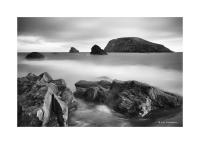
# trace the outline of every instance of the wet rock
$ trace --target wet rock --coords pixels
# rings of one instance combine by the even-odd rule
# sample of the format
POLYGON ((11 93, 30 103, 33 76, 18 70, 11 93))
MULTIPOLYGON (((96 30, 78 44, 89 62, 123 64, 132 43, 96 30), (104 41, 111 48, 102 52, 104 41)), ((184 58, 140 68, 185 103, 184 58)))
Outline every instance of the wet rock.
POLYGON ((18 100, 17 98, 18 104, 18 126, 53 126, 67 126, 68 122, 68 114, 71 108, 71 105, 74 105, 75 100, 71 91, 66 86, 65 82, 62 80, 53 80, 49 74, 45 72, 37 76, 33 74, 28 74, 27 76, 20 78, 18 78, 18 100))
POLYGON ((94 82, 88 81, 80 81, 75 84, 76 88, 74 95, 77 97, 89 102, 100 103, 106 104, 107 105, 116 111, 121 113, 127 116, 134 117, 144 117, 156 110, 168 109, 172 109, 177 107, 182 106, 182 97, 168 92, 166 92, 157 88, 144 83, 139 82, 135 81, 121 81, 115 80, 111 83, 108 81, 98 81, 94 82))
POLYGON ((107 55, 107 53, 97 45, 94 45, 91 49, 91 50, 90 54, 95 55, 107 55))
POLYGON ((69 53, 79 53, 79 50, 75 49, 77 48, 71 47, 69 53))
POLYGON ((40 74, 38 79, 38 83, 39 82, 44 84, 49 82, 53 80, 51 76, 46 72, 45 72, 41 74, 40 74))
POLYGON ((81 80, 77 82, 76 81, 75 86, 78 87, 85 88, 96 87, 100 86, 107 89, 110 88, 110 87, 112 83, 108 81, 104 80, 98 81, 91 81, 81 80))
POLYGON ((88 88, 85 92, 82 97, 85 97, 83 98, 87 101, 99 103, 104 103, 106 100, 106 93, 105 89, 104 89, 101 87, 90 87, 92 88, 88 88))
POLYGON ((110 93, 110 94, 113 99, 114 107, 115 110, 128 115, 131 116, 143 117, 149 113, 153 110, 174 108, 182 105, 182 97, 181 97, 177 95, 166 92, 152 86, 142 83, 135 81, 124 81, 124 82, 114 80, 111 86, 110 93))
POLYGON ((56 80, 51 80, 50 82, 55 84, 57 87, 59 92, 62 92, 67 88, 66 85, 65 81, 62 79, 58 79, 56 80))
POLYGON ((31 52, 33 53, 29 53, 26 57, 26 59, 44 59, 46 57, 44 55, 38 52, 31 52))
POLYGON ((91 82, 93 81, 86 81, 82 80, 80 81, 75 84, 76 88, 76 92, 74 94, 76 97, 81 98, 85 100, 90 102, 101 103, 105 103, 107 98, 105 97, 109 96, 107 94, 108 89, 110 88, 111 82, 103 80, 99 81, 91 82))
POLYGON ((67 88, 62 92, 60 96, 62 101, 66 102, 68 105, 69 113, 77 109, 78 103, 74 97, 73 93, 72 92, 69 88, 65 87, 67 88))

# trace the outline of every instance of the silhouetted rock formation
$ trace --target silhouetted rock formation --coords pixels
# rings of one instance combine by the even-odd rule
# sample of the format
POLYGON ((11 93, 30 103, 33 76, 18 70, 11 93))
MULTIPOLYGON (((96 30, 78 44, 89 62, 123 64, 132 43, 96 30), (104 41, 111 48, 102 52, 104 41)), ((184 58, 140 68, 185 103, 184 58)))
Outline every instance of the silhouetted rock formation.
POLYGON ((131 52, 142 53, 159 52, 172 52, 171 50, 160 44, 153 43, 140 38, 134 37, 127 37, 123 38, 119 38, 111 40, 109 42, 105 48, 104 50, 107 52, 131 52))
POLYGON ((79 50, 75 49, 77 48, 71 47, 70 51, 68 52, 71 53, 79 53, 79 50))
POLYGON ((182 104, 182 97, 159 89, 149 85, 135 81, 122 81, 114 80, 112 83, 108 81, 99 81, 95 82, 85 81, 80 81, 75 84, 76 88, 76 92, 73 94, 77 97, 85 100, 90 102, 101 103, 106 104, 112 108, 116 111, 121 113, 127 116, 136 117, 143 117, 152 112, 155 110, 175 108, 181 106, 182 104))
POLYGON ((107 55, 107 53, 97 45, 94 45, 91 49, 91 50, 90 54, 97 55, 107 55))
POLYGON ((41 59, 45 58, 43 54, 36 52, 31 52, 33 53, 29 53, 26 57, 26 59, 41 59))
POLYGON ((45 72, 37 76, 31 73, 24 77, 18 78, 17 82, 18 84, 18 119, 18 126, 67 126, 68 124, 68 115, 72 110, 76 109, 77 104, 75 99, 74 98, 73 94, 70 89, 66 87, 65 81, 61 79, 55 80, 53 80, 49 74, 45 72))

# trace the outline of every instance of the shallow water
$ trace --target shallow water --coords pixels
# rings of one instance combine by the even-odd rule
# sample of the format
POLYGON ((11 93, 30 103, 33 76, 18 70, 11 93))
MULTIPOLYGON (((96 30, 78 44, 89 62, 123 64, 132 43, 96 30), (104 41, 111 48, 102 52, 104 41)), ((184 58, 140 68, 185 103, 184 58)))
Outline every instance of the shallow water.
POLYGON ((114 111, 107 106, 105 105, 97 105, 85 102, 79 99, 77 99, 79 104, 79 106, 77 110, 70 116, 70 119, 69 126, 84 127, 124 127, 132 126, 128 119, 127 119, 120 114, 114 111))
POLYGON ((145 117, 147 118, 128 118, 119 113, 116 112, 109 108, 108 106, 104 105, 97 105, 90 103, 85 102, 79 99, 77 99, 79 106, 77 110, 73 112, 74 113, 70 116, 69 125, 69 126, 82 127, 139 127, 160 126, 179 126, 179 127, 183 125, 182 116, 182 109, 181 107, 174 109, 158 111, 157 111, 153 113, 155 114, 151 115, 151 118, 145 117))
MULTIPOLYGON (((104 56, 93 56, 88 53, 73 54, 67 53, 44 53, 46 58, 43 60, 25 60, 26 53, 18 53, 18 77, 25 76, 30 72, 38 75, 44 72, 48 72, 54 79, 63 78, 66 82, 68 87, 74 91, 75 91, 75 83, 80 80, 97 80, 104 79, 112 81, 113 79, 124 80, 135 80, 147 83, 157 87, 166 91, 172 92, 177 94, 182 95, 182 74, 183 76, 182 67, 182 53, 153 53, 149 54, 133 53, 110 53, 104 56)), ((79 100, 79 107, 77 111, 75 111, 71 117, 71 126, 136 126, 140 125, 144 126, 146 122, 147 123, 152 123, 147 120, 143 119, 137 120, 129 120, 125 118, 120 114, 113 111, 108 107, 104 105, 96 105, 90 104, 80 100, 79 100)))

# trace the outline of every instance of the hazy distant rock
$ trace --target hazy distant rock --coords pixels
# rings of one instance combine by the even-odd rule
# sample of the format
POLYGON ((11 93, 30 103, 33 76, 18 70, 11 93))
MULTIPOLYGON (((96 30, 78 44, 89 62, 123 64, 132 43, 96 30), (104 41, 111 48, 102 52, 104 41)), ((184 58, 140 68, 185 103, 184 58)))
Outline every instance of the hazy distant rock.
POLYGON ((55 126, 67 126, 68 122, 69 113, 76 108, 77 104, 72 92, 71 91, 66 85, 64 80, 60 79, 56 80, 53 80, 50 75, 46 72, 44 73, 43 73, 38 76, 34 74, 30 73, 26 76, 24 77, 18 78, 17 83, 18 95, 17 99, 18 111, 18 120, 17 125, 20 126, 55 126))
POLYGON ((127 116, 136 117, 143 117, 149 114, 155 110, 157 110, 172 109, 177 107, 182 106, 182 97, 159 89, 149 85, 140 82, 134 81, 122 81, 114 80, 112 83, 108 81, 98 81, 94 82, 88 81, 80 81, 75 84, 76 88, 76 92, 73 94, 77 97, 85 100, 86 101, 97 103, 102 103, 107 105, 114 109, 114 110, 123 114, 127 116))
POLYGON ((41 59, 45 58, 44 55, 38 52, 31 52, 33 53, 29 53, 26 57, 26 59, 41 59))
POLYGON ((107 53, 97 45, 94 45, 91 49, 91 53, 89 54, 98 55, 107 55, 107 53))
POLYGON ((96 79, 103 80, 112 81, 112 79, 110 77, 106 76, 100 76, 95 78, 98 78, 96 79))
POLYGON ((79 50, 75 49, 77 48, 71 47, 70 51, 68 52, 71 53, 79 53, 79 50))
POLYGON ((124 38, 119 38, 111 40, 109 42, 105 48, 104 50, 107 52, 132 52, 141 53, 158 52, 172 52, 171 50, 160 44, 153 43, 137 37, 126 37, 124 38))

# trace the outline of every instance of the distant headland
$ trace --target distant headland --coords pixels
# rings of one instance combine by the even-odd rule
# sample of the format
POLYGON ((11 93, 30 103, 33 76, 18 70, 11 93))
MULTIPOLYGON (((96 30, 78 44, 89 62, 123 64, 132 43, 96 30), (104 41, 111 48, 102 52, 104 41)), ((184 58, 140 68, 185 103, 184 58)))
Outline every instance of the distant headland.
POLYGON ((134 53, 134 52, 139 53, 143 53, 160 52, 174 52, 164 46, 160 44, 155 43, 145 40, 141 38, 135 37, 122 37, 124 38, 119 38, 110 40, 106 46, 104 50, 107 52, 130 52, 134 53))

